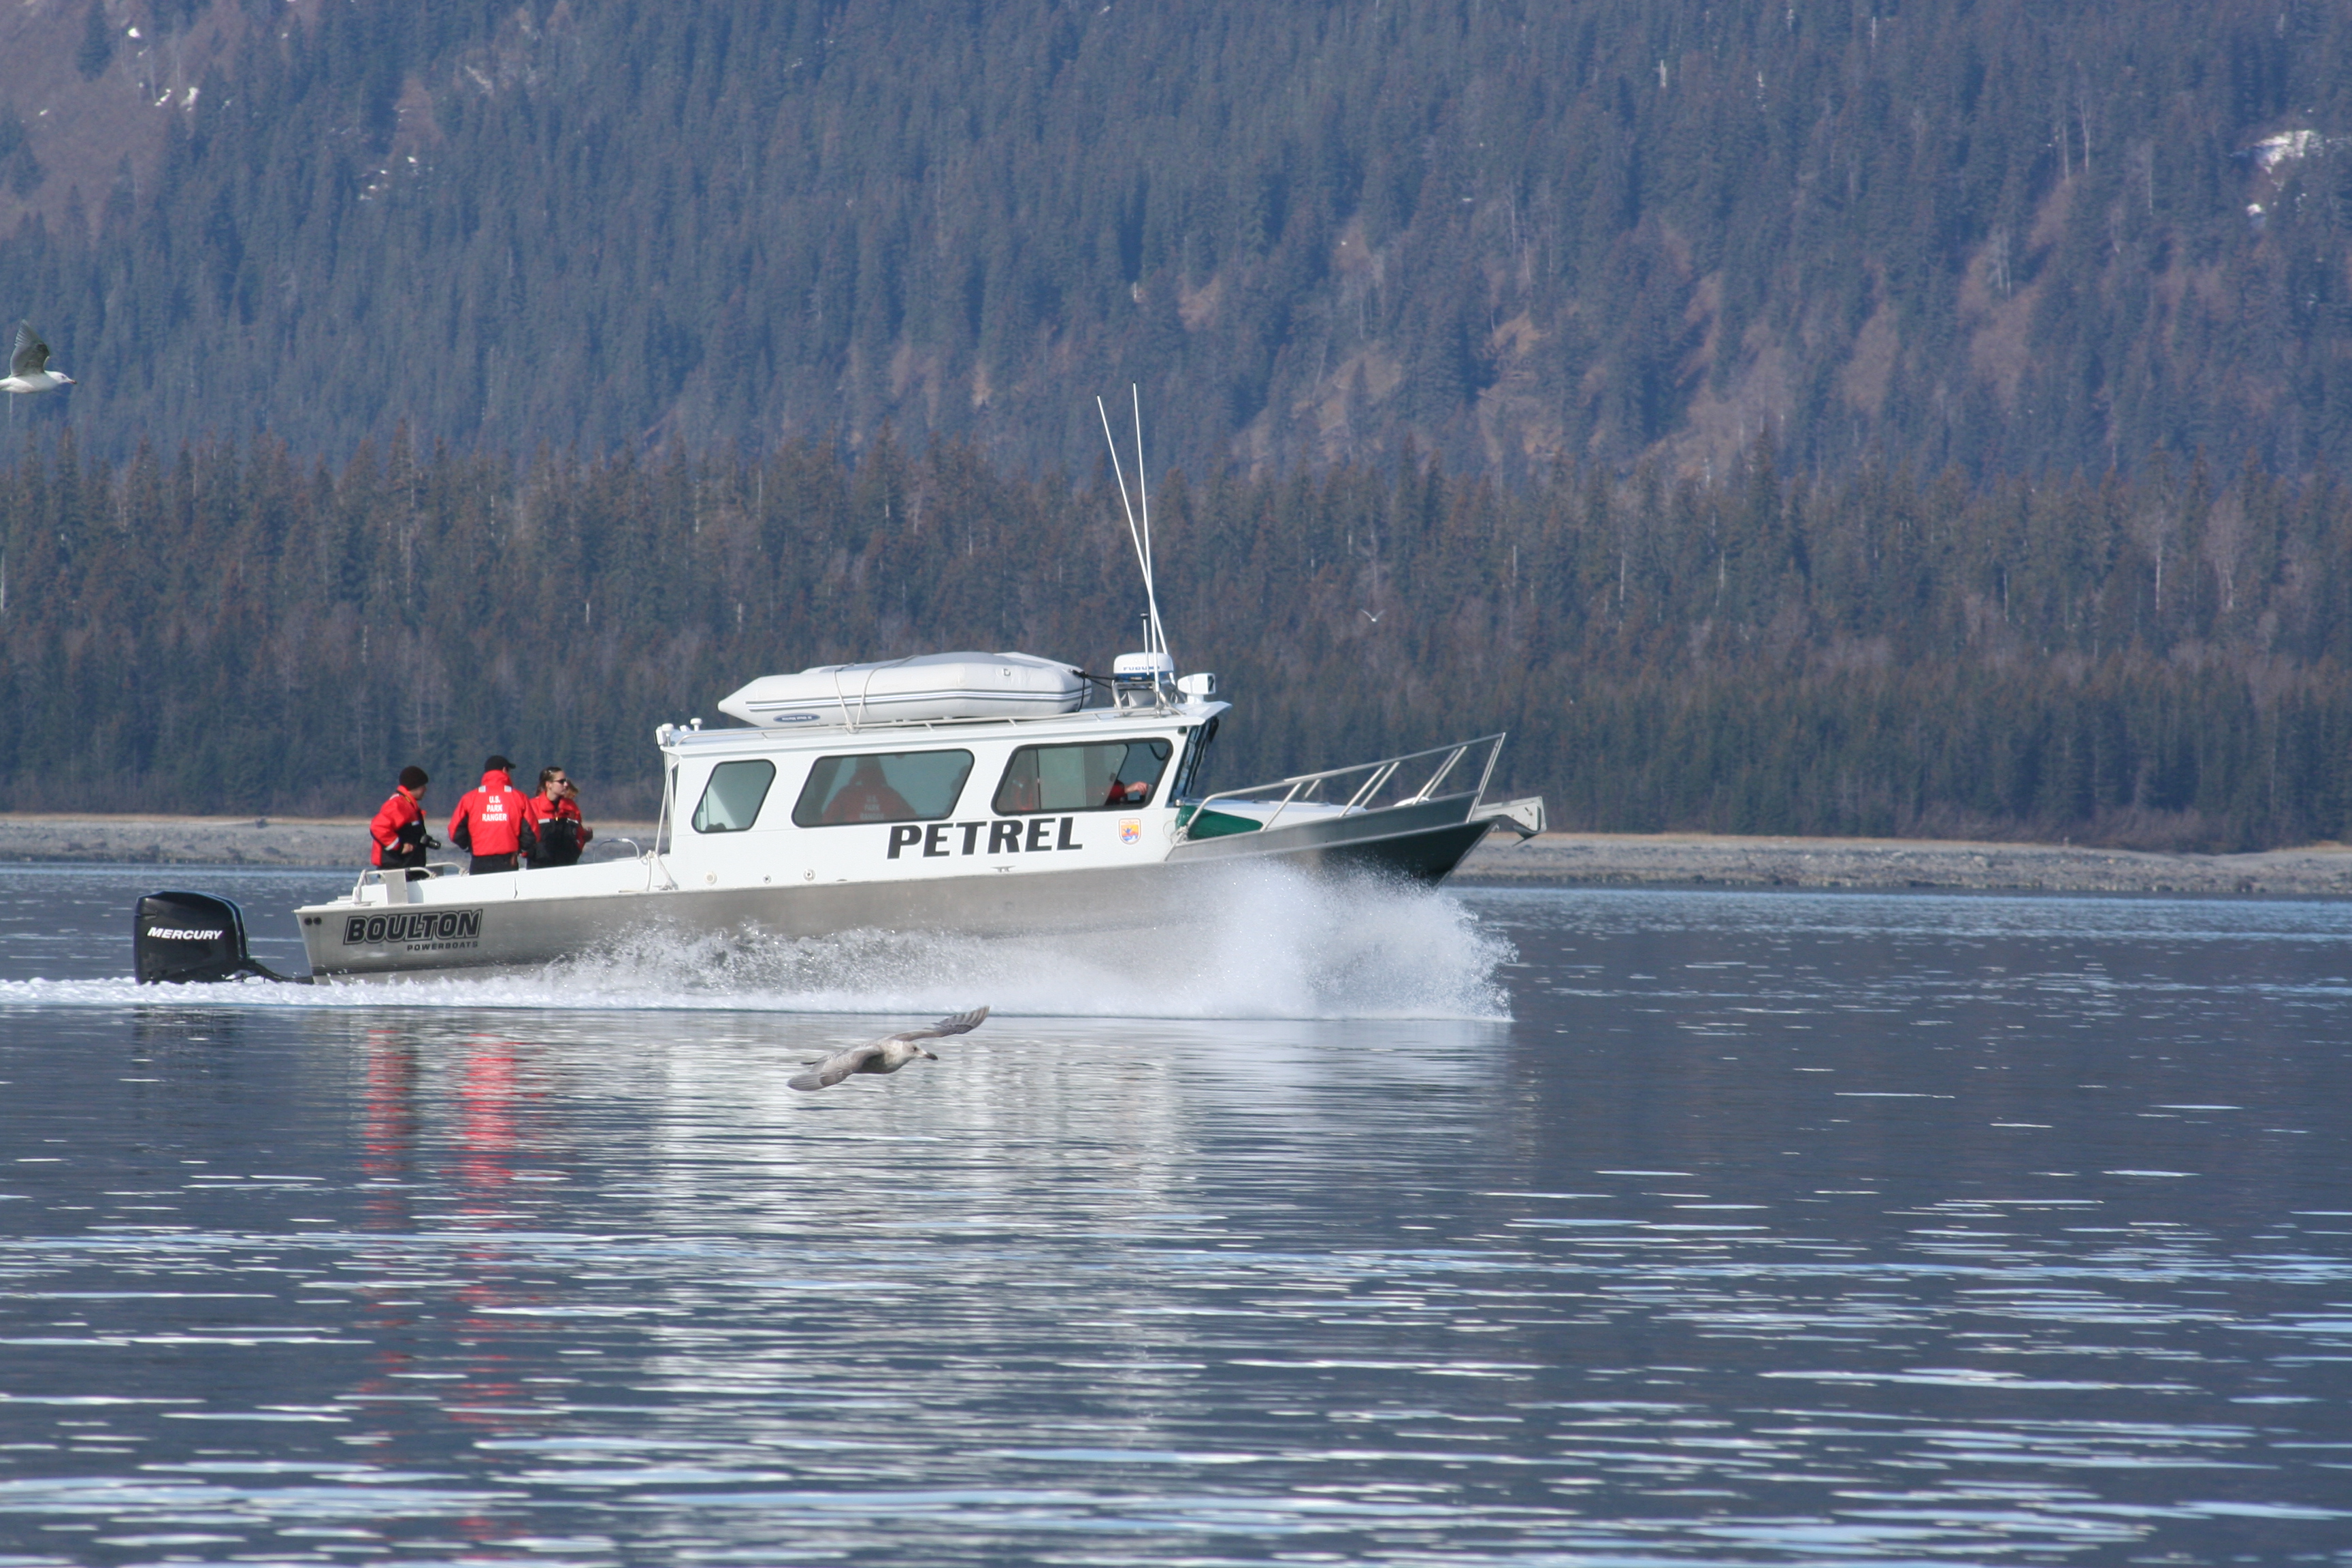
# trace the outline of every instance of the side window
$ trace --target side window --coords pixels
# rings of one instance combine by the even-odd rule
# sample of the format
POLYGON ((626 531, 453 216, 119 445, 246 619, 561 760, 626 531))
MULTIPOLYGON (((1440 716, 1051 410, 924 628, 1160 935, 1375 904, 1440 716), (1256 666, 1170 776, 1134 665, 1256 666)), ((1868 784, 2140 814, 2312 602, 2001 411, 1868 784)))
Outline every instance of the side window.
POLYGON ((721 763, 714 768, 691 819, 693 828, 701 833, 738 832, 752 827, 776 773, 774 763, 765 760, 739 760, 721 763))
POLYGON ((992 803, 998 815, 1132 808, 1147 805, 1172 751, 1167 740, 1150 740, 1018 748, 1009 762, 992 803))
POLYGON ((814 763, 793 812, 793 821, 801 827, 940 819, 951 816, 974 762, 971 752, 961 750, 820 757, 814 763))

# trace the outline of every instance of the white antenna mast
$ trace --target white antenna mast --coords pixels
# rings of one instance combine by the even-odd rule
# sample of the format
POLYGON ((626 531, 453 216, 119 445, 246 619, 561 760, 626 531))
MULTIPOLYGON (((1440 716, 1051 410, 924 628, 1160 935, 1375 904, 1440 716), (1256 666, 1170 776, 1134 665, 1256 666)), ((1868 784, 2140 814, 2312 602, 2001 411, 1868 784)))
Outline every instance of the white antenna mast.
POLYGON ((1139 410, 1139 388, 1131 385, 1138 447, 1139 489, 1142 500, 1143 516, 1139 529, 1134 505, 1130 502, 1118 451, 1102 399, 1097 396, 1097 405, 1121 497, 1147 594, 1147 652, 1167 654, 1167 643, 1156 600, 1156 589, 1151 552, 1139 410))
POLYGON ((1156 601, 1156 579, 1152 568, 1153 555, 1139 405, 1139 387, 1132 383, 1130 387, 1135 435, 1138 450, 1138 493, 1142 520, 1142 535, 1146 571, 1147 601, 1155 651, 1167 655, 1168 646, 1156 601))

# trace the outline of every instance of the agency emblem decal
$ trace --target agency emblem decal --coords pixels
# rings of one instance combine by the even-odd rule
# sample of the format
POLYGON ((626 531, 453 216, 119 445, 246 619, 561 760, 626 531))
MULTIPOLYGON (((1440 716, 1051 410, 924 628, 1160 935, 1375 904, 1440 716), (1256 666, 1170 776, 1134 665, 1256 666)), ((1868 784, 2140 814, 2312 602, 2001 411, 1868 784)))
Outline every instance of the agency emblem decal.
POLYGON ((1121 819, 1119 823, 1119 837, 1122 844, 1132 846, 1139 843, 1142 836, 1142 825, 1139 819, 1121 819))

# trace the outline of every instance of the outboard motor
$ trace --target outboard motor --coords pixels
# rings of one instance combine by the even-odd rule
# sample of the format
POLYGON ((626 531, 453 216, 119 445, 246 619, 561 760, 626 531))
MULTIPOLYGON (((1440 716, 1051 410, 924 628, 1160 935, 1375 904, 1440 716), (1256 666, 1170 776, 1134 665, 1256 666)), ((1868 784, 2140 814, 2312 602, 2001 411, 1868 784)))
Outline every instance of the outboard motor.
POLYGON ((250 956, 241 910, 233 900, 196 892, 162 891, 141 898, 134 910, 134 967, 138 984, 216 983, 250 973, 271 981, 289 982, 292 977, 278 975, 250 956))

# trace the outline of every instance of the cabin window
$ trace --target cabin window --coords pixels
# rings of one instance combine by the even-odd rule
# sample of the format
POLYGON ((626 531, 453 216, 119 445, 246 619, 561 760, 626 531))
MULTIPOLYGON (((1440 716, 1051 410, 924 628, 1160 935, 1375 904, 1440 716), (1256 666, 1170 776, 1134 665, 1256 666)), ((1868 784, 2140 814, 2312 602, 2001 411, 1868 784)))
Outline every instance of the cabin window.
POLYGON ((1024 747, 1015 750, 994 795, 993 807, 998 815, 1137 808, 1148 805, 1172 750, 1166 739, 1024 747))
POLYGON ((719 763, 714 769, 690 821, 698 833, 741 832, 752 826, 776 774, 774 764, 767 760, 740 760, 719 763))
POLYGON ((824 756, 816 760, 793 812, 793 821, 802 827, 940 819, 952 815, 974 762, 971 752, 961 750, 824 756))

